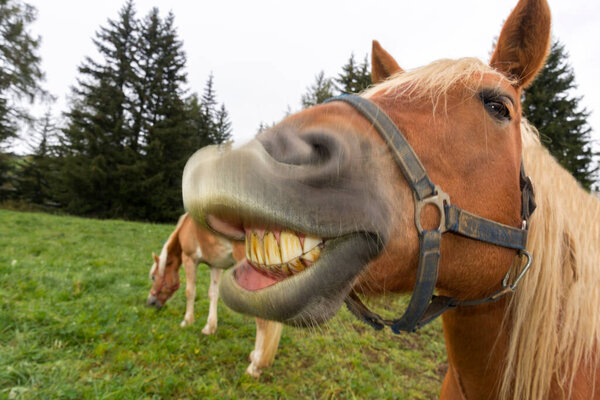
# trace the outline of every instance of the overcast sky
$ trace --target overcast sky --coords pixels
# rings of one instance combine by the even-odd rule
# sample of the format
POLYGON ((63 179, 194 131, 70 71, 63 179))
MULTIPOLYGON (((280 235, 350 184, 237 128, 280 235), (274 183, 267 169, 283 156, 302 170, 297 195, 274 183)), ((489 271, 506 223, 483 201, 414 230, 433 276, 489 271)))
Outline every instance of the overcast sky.
MULTIPOLYGON (((224 102, 230 114, 234 140, 238 144, 252 138, 261 122, 270 123, 280 120, 288 108, 299 110, 300 97, 321 69, 329 76, 336 76, 352 52, 361 61, 370 50, 372 39, 377 39, 396 59, 404 69, 411 69, 441 58, 477 57, 487 62, 492 43, 517 0, 479 0, 361 1, 347 0, 339 1, 313 0, 291 1, 262 0, 242 1, 136 0, 138 16, 145 16, 152 7, 157 6, 163 16, 172 10, 187 59, 188 86, 191 91, 201 93, 210 73, 214 73, 214 83, 219 102, 224 102)), ((65 110, 70 88, 76 81, 77 68, 85 57, 97 54, 91 39, 100 26, 106 26, 108 18, 115 19, 125 0, 27 0, 38 9, 38 21, 32 27, 33 33, 41 36, 42 69, 46 72, 45 87, 58 98, 52 109, 57 115, 65 110)), ((549 0, 553 16, 553 35, 565 44, 579 87, 578 94, 584 96, 581 105, 593 112, 589 120, 595 140, 600 141, 600 52, 597 47, 600 36, 600 0, 549 0)))

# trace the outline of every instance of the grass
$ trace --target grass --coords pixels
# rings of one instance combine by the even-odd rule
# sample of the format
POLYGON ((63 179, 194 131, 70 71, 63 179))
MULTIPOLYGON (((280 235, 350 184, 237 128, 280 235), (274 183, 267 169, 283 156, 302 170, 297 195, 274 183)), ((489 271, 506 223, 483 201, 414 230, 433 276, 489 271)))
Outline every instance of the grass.
MULTIPOLYGON (((446 364, 440 323, 436 322, 416 334, 394 335, 388 330, 376 332, 356 320, 344 309, 326 326, 308 330, 285 327, 274 365, 257 380, 244 375, 248 355, 253 347, 255 330, 253 319, 230 311, 223 303, 219 303, 219 326, 216 335, 204 336, 201 332, 208 308, 207 292, 209 276, 207 268, 199 267, 195 325, 183 329, 178 326, 184 315, 184 293, 181 289, 161 312, 144 306, 150 285, 148 274, 152 251, 159 251, 174 226, 88 219, 0 210, 0 399, 161 399, 166 398, 189 399, 205 398, 224 399, 430 399, 437 398, 446 364)), ((388 315, 399 315, 404 299, 378 302, 374 306, 388 309, 388 315)))

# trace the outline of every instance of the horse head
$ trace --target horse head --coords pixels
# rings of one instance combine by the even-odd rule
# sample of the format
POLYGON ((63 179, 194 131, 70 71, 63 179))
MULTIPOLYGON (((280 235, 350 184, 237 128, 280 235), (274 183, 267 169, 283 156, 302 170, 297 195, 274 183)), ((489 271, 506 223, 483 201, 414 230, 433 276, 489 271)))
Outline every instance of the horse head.
MULTIPOLYGON (((390 150, 373 123, 345 102, 330 102, 294 114, 237 150, 203 149, 190 158, 184 173, 184 203, 190 213, 209 227, 235 239, 247 238, 248 259, 223 278, 222 298, 235 309, 261 317, 299 325, 321 322, 334 314, 353 289, 366 294, 411 290, 415 283, 419 254, 419 240, 414 221, 415 199, 390 150), (302 245, 305 236, 320 247, 320 256, 309 264, 296 262, 309 250, 302 245), (290 255, 267 262, 264 256, 277 246, 280 254, 287 245, 272 238, 290 237, 290 255)), ((520 166, 521 162, 521 90, 531 81, 542 66, 548 49, 550 22, 546 2, 522 0, 506 22, 488 66, 474 59, 442 60, 406 73, 375 41, 373 49, 373 77, 376 85, 362 95, 384 112, 400 130, 435 183, 462 209, 508 226, 521 226, 520 166)), ((437 286, 439 293, 463 299, 474 298, 493 292, 516 259, 514 250, 455 235, 447 235, 442 251, 437 286)), ((425 228, 438 226, 440 217, 438 208, 426 206, 420 213, 420 221, 425 228)))
POLYGON ((182 261, 181 256, 181 250, 174 246, 167 246, 166 244, 161 253, 160 257, 153 253, 152 255, 154 260, 149 274, 152 284, 147 300, 147 305, 152 306, 158 309, 162 308, 166 303, 178 289, 180 285, 179 269, 182 261))

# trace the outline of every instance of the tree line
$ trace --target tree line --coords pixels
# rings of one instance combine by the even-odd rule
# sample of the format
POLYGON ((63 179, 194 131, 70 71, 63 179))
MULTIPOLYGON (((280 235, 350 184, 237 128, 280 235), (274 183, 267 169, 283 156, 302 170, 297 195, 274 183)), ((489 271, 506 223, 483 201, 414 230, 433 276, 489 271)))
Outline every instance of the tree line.
MULTIPOLYGON (((81 64, 68 108, 59 122, 49 112, 35 122, 18 102, 50 97, 39 84, 43 77, 38 54, 39 38, 32 37, 26 26, 35 20, 35 9, 20 0, 0 0, 0 201, 11 199, 58 209, 75 215, 157 221, 173 221, 182 210, 180 189, 182 168, 194 150, 210 144, 218 144, 231 140, 231 125, 226 107, 217 101, 213 76, 209 76, 202 94, 187 93, 186 59, 182 43, 178 37, 173 13, 162 17, 155 7, 143 18, 138 17, 132 0, 127 1, 116 17, 100 28, 93 40, 99 55, 96 59, 87 56, 81 64), (11 156, 3 146, 16 136, 19 129, 25 122, 33 126, 30 154, 25 157, 11 156)), ((588 111, 579 106, 581 98, 574 96, 575 78, 564 46, 555 39, 544 69, 523 95, 523 114, 539 129, 543 142, 551 152, 588 190, 597 185, 598 173, 597 155, 592 148, 591 129, 587 123, 588 111)), ((360 92, 372 84, 368 56, 358 62, 352 54, 335 77, 329 77, 321 70, 299 100, 303 108, 310 107, 338 94, 360 92)), ((267 129, 268 125, 261 124, 258 130, 267 129)))
MULTIPOLYGON (((93 41, 99 55, 96 60, 88 56, 79 66, 77 83, 73 88, 69 108, 64 114, 64 124, 58 125, 48 112, 38 123, 35 129, 37 140, 30 156, 19 161, 11 176, 13 192, 8 194, 30 203, 52 205, 72 214, 108 218, 161 221, 172 221, 183 211, 181 201, 181 176, 184 164, 194 151, 206 145, 223 143, 231 139, 231 125, 226 107, 217 101, 212 74, 208 79, 202 95, 186 93, 186 58, 175 27, 173 14, 162 17, 156 7, 143 18, 137 17, 133 1, 129 0, 121 9, 116 20, 109 19, 107 25, 100 28, 93 41)), ((1 0, 6 3, 21 4, 23 12, 28 8, 18 1, 1 0)))

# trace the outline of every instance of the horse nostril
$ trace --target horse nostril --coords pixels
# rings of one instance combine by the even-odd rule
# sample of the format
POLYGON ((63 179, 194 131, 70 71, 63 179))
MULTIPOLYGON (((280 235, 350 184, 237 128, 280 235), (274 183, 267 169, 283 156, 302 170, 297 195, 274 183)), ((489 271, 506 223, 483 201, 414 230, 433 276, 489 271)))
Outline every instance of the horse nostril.
POLYGON ((156 307, 154 308, 160 309, 162 306, 161 302, 154 296, 153 295, 149 295, 147 301, 147 306, 152 307, 156 307))
POLYGON ((339 158, 342 154, 340 141, 332 135, 324 132, 306 132, 300 133, 291 131, 275 130, 273 131, 265 131, 257 137, 269 155, 279 162, 295 165, 323 165, 333 158, 339 158))

